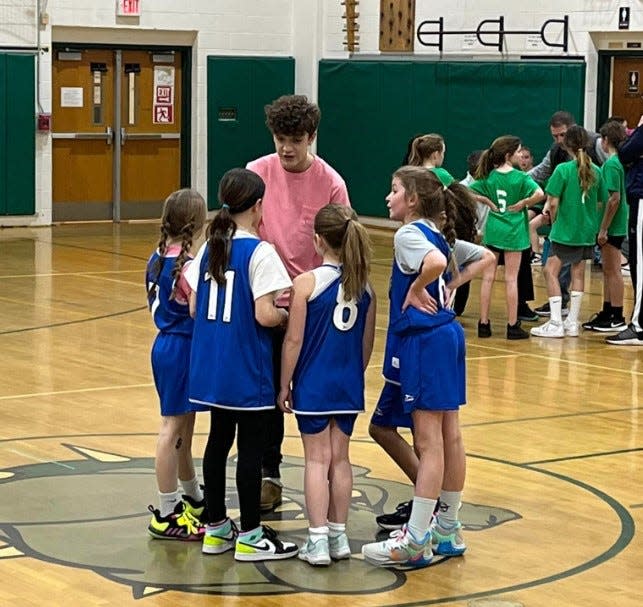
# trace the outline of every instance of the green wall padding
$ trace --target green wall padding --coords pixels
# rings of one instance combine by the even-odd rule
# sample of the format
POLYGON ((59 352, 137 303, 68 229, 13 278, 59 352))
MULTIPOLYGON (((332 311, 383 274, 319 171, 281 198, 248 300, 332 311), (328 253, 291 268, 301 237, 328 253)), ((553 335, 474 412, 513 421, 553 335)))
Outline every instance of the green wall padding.
POLYGON ((505 134, 517 135, 533 152, 536 165, 552 144, 548 123, 552 113, 562 109, 569 111, 581 122, 584 115, 585 64, 580 62, 450 62, 358 60, 322 60, 319 66, 319 102, 322 112, 317 148, 319 155, 337 169, 347 182, 352 203, 359 214, 388 217, 384 199, 390 188, 391 173, 402 163, 409 139, 418 134, 435 132, 444 136, 447 148, 444 166, 459 180, 466 175, 466 157, 471 151, 488 147, 495 137, 505 134))
POLYGON ((0 53, 0 215, 30 215, 35 213, 35 59, 33 55, 11 54, 0 53))
POLYGON ((243 167, 251 160, 274 151, 274 147, 270 133, 265 125, 264 106, 281 95, 294 93, 295 59, 288 57, 247 57, 209 56, 207 64, 207 113, 208 123, 207 132, 208 154, 207 158, 208 174, 208 208, 217 208, 217 189, 220 178, 230 168, 243 167))

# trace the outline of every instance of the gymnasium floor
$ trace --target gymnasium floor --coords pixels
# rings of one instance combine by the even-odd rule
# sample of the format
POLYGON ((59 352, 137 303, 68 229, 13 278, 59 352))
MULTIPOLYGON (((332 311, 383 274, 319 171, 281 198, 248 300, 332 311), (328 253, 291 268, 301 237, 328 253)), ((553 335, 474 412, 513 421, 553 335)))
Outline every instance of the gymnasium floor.
MULTIPOLYGON (((202 556, 198 545, 154 540, 147 536, 147 505, 156 501, 153 458, 158 424, 158 408, 149 365, 149 349, 156 332, 144 304, 143 266, 158 240, 154 223, 60 225, 48 229, 0 229, 0 287, 0 353, 4 370, 0 380, 0 577, 0 604, 10 606, 71 606, 270 605, 391 606, 434 605, 485 607, 614 605, 633 607, 643 604, 643 542, 635 527, 643 522, 643 432, 639 421, 643 388, 643 349, 605 346, 600 335, 583 333, 578 339, 505 341, 504 287, 501 274, 494 288, 492 320, 497 336, 481 341, 476 336, 478 281, 474 283, 468 308, 461 320, 468 338, 468 404, 461 413, 469 468, 462 512, 468 550, 463 558, 437 559, 427 569, 412 571, 374 569, 359 558, 360 546, 376 537, 375 515, 390 510, 413 493, 402 475, 367 435, 368 414, 359 419, 352 444, 355 484, 348 530, 355 558, 320 570, 296 560, 253 565, 235 563, 231 555, 202 556)), ((288 419, 284 449, 285 504, 266 521, 298 542, 307 533, 302 491, 302 449, 294 420, 288 419)), ((372 230, 376 258, 372 278, 379 300, 376 346, 367 375, 367 408, 371 412, 382 384, 380 370, 386 324, 386 294, 390 270, 391 232, 372 230)), ((600 273, 588 267, 583 320, 599 309, 602 300, 600 273)), ((200 463, 208 428, 207 416, 198 418, 194 452, 200 463)), ((540 268, 533 269, 538 305, 546 299, 540 268)), ((631 310, 631 286, 626 278, 626 314, 631 310)), ((237 502, 230 482, 229 509, 234 514, 237 502)))

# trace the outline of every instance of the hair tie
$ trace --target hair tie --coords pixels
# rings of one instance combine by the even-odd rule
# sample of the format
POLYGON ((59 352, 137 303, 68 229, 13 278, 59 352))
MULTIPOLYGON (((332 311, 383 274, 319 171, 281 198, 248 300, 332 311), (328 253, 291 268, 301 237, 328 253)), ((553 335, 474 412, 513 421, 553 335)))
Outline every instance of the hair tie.
POLYGON ((227 209, 229 210, 230 208, 228 204, 224 203, 222 203, 221 208, 223 209, 227 209))

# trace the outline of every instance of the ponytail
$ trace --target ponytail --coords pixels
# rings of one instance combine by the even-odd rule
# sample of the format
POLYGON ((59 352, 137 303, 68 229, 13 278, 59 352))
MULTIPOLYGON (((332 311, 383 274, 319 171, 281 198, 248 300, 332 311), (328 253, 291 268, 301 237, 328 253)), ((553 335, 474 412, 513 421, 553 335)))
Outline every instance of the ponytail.
POLYGON ((210 222, 207 233, 208 259, 208 271, 211 277, 220 285, 225 284, 225 272, 229 263, 231 247, 231 243, 237 228, 236 224, 232 218, 229 209, 224 206, 210 222))
POLYGON ((580 148, 577 153, 578 169, 578 176, 582 192, 586 195, 594 183, 596 178, 592 165, 591 159, 587 152, 582 148, 580 148))
POLYGON ((346 227, 339 253, 340 262, 343 266, 342 283, 345 301, 349 301, 359 299, 366 289, 370 267, 371 254, 370 239, 366 228, 355 219, 351 218, 346 221, 346 227))

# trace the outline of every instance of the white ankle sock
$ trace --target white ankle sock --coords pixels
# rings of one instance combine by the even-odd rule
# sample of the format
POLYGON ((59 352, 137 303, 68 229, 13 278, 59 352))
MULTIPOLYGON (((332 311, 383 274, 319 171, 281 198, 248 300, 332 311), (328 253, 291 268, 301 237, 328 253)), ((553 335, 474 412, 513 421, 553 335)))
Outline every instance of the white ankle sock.
POLYGON ((438 499, 425 498, 414 496, 411 513, 408 524, 408 528, 415 539, 419 541, 423 540, 428 531, 433 514, 438 499))
POLYGON ((176 505, 180 500, 178 493, 178 489, 174 491, 169 493, 163 493, 159 492, 159 496, 160 506, 159 508, 161 517, 167 516, 173 512, 176 505))
POLYGON ((562 323, 562 296, 554 296, 549 298, 550 310, 550 319, 552 323, 558 324, 562 323))
POLYGON ((578 322, 583 295, 583 291, 570 291, 570 299, 568 321, 570 323, 576 323, 578 322))
POLYGON ((346 532, 346 523, 340 523, 328 522, 329 536, 333 538, 338 537, 346 532))
POLYGON ((197 477, 195 476, 193 479, 180 481, 183 488, 184 494, 188 495, 191 498, 198 502, 202 501, 204 497, 197 477))

